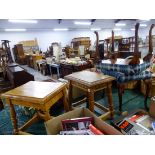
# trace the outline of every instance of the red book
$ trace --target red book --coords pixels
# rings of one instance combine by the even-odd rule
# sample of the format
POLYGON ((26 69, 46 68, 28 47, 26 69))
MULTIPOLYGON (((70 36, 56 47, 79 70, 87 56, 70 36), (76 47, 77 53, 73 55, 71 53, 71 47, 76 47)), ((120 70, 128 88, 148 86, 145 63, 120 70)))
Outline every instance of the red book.
POLYGON ((101 131, 91 124, 89 126, 90 131, 92 132, 96 135, 104 135, 101 131))
POLYGON ((136 120, 145 115, 143 114, 136 114, 134 115, 130 118, 129 118, 132 122, 136 122, 136 120))

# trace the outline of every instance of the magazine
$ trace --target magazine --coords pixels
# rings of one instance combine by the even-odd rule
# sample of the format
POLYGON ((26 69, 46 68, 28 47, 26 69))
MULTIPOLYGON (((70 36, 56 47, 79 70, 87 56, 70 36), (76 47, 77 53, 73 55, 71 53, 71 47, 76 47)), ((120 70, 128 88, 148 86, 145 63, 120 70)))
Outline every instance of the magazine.
POLYGON ((139 123, 132 122, 130 119, 126 118, 118 124, 119 129, 120 128, 122 133, 128 135, 150 135, 154 133, 151 131, 150 131, 143 126, 138 124, 139 123))
POLYGON ((94 135, 94 134, 91 130, 87 129, 89 130, 78 130, 72 131, 74 130, 70 131, 60 131, 60 135, 94 135))
POLYGON ((93 124, 93 117, 83 117, 79 118, 75 118, 71 119, 62 120, 62 126, 64 131, 69 131, 74 130, 72 131, 77 130, 84 130, 89 129, 89 125, 92 124, 93 124))
POLYGON ((149 131, 153 131, 152 124, 152 122, 155 120, 148 115, 145 115, 136 120, 136 124, 144 128, 149 131))

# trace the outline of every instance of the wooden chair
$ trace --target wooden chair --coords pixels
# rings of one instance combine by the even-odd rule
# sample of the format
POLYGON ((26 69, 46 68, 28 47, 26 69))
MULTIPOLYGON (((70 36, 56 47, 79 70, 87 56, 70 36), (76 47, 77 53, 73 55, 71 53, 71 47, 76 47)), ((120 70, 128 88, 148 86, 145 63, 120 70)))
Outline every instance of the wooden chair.
MULTIPOLYGON (((144 101, 144 105, 147 110, 147 100, 148 96, 151 86, 151 73, 144 70, 148 68, 150 64, 149 62, 145 63, 141 62, 140 64, 140 60, 138 54, 139 51, 138 46, 138 32, 139 24, 138 22, 135 26, 135 47, 133 57, 132 56, 130 61, 130 59, 122 59, 120 64, 119 60, 112 56, 111 55, 111 59, 103 61, 97 67, 100 71, 106 75, 114 76, 116 79, 118 86, 119 105, 119 110, 122 115, 122 96, 124 92, 125 88, 125 83, 129 82, 127 81, 143 80, 145 80, 144 81, 146 85, 146 92, 144 101), (128 65, 126 60, 129 60, 128 65), (140 73, 140 77, 139 75, 140 73)), ((96 50, 97 55, 98 54, 98 50, 96 50)), ((114 42, 114 39, 112 39, 112 42, 114 42)), ((113 43, 112 44, 113 46, 113 43)), ((99 55, 98 56, 99 58, 99 55)))

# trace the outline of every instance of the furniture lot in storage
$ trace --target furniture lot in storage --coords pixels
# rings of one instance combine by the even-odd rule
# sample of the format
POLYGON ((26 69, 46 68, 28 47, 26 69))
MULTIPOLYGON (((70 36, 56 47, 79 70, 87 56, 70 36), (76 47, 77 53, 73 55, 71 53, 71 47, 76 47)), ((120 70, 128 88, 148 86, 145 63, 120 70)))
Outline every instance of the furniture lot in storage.
POLYGON ((72 111, 68 112, 64 114, 49 120, 45 122, 45 126, 46 128, 47 134, 51 135, 55 135, 59 134, 60 131, 62 131, 61 121, 67 119, 77 118, 84 117, 93 117, 94 121, 94 126, 100 130, 102 132, 107 135, 121 135, 121 133, 113 127, 105 122, 103 121, 94 114, 88 109, 84 108, 76 108, 72 111))

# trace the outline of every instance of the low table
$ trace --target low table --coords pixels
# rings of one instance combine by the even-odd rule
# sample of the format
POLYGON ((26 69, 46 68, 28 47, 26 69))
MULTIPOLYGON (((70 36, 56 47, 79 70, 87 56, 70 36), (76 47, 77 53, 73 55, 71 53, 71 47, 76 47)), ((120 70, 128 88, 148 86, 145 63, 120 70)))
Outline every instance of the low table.
POLYGON ((50 73, 51 76, 52 74, 52 69, 50 68, 56 68, 57 72, 57 77, 59 80, 60 76, 60 65, 58 64, 49 64, 48 62, 50 73))
POLYGON ((25 133, 21 131, 27 128, 35 122, 41 118, 45 120, 46 121, 52 118, 51 117, 49 113, 49 111, 50 107, 54 105, 60 98, 63 98, 64 107, 66 111, 69 111, 69 106, 67 102, 66 95, 66 84, 59 82, 45 82, 31 81, 21 86, 11 90, 3 94, 2 93, 2 98, 6 100, 10 107, 10 113, 14 131, 14 134, 20 134, 25 133), (34 108, 37 110, 36 114, 34 115, 32 119, 31 119, 25 124, 22 127, 18 128, 18 124, 16 116, 16 111, 15 113, 14 105, 18 105, 23 106, 34 108))
MULTIPOLYGON (((71 109, 72 95, 72 86, 79 88, 87 92, 87 96, 89 109, 93 112, 94 112, 94 106, 96 106, 102 110, 107 112, 105 113, 107 114, 102 115, 100 118, 104 120, 110 117, 111 118, 113 118, 114 112, 112 98, 112 92, 111 88, 112 82, 115 78, 110 76, 101 74, 99 73, 88 71, 82 71, 78 72, 65 76, 65 79, 69 80, 69 97, 70 107, 71 109), (106 91, 108 99, 109 108, 105 107, 94 101, 94 94, 97 90, 98 91, 103 89, 106 89, 106 91)), ((75 106, 80 104, 81 103, 80 101, 74 104, 75 106)), ((81 101, 84 102, 85 100, 81 101)))

